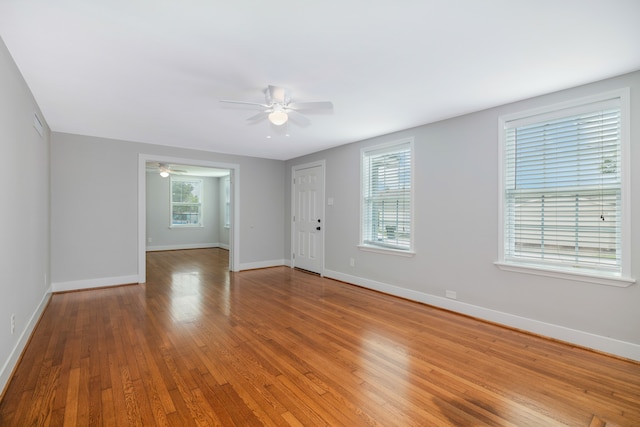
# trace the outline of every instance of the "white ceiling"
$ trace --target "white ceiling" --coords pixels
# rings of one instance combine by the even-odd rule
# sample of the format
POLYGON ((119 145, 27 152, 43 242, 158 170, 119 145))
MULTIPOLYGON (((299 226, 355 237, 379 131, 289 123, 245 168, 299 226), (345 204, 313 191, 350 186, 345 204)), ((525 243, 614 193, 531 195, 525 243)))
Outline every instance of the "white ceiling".
POLYGON ((335 146, 598 80, 640 69, 640 0, 317 0, 189 0, 0 0, 0 34, 25 78, 53 131, 81 134, 276 159, 287 159, 335 146), (296 101, 332 101, 335 109, 330 113, 308 115, 312 123, 304 128, 290 122, 287 129, 276 129, 266 121, 249 125, 245 119, 256 113, 251 107, 221 104, 220 98, 264 102, 262 91, 269 84, 290 88, 296 101))

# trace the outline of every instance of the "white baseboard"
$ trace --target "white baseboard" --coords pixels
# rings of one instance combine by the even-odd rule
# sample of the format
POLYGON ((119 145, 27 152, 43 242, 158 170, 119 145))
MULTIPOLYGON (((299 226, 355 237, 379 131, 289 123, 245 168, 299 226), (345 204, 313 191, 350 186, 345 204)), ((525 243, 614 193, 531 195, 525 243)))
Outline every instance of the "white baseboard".
POLYGON ((251 263, 241 263, 239 267, 239 271, 246 270, 265 268, 279 266, 283 266, 285 263, 283 258, 278 260, 263 261, 251 263))
MULTIPOLYGON (((177 250, 190 249, 200 249, 211 248, 224 247, 218 243, 198 243, 196 244, 183 244, 167 245, 147 246, 146 249, 147 252, 158 251, 177 250)), ((228 250, 228 244, 227 247, 228 250)))
POLYGON ((18 339, 8 358, 0 370, 0 395, 2 395, 8 383, 12 373, 20 358, 20 357, 26 346, 32 333, 48 303, 51 296, 51 292, 47 291, 34 312, 30 318, 18 339))
POLYGON ((404 288, 376 281, 325 269, 324 276, 396 296, 438 307, 499 324, 533 333, 591 349, 633 360, 640 361, 640 345, 565 327, 465 303, 404 288))
POLYGON ((73 281, 52 283, 51 288, 53 292, 61 292, 79 290, 96 288, 120 285, 135 283, 138 283, 138 275, 132 275, 128 276, 125 276, 89 279, 73 281))

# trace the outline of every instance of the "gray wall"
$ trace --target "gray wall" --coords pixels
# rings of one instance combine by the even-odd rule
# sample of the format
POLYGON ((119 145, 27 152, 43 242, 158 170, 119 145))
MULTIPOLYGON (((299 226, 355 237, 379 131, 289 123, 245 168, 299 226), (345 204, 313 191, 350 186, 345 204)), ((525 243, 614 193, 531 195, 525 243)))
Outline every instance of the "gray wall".
POLYGON ((163 178, 157 173, 146 173, 146 224, 147 250, 162 250, 213 247, 218 247, 220 242, 221 209, 220 204, 220 178, 210 177, 200 177, 203 181, 203 200, 202 204, 203 220, 203 227, 178 227, 170 228, 171 211, 170 194, 170 178, 163 178), (151 243, 147 240, 151 238, 151 243))
POLYGON ((239 260, 241 269, 282 264, 284 241, 284 194, 283 190, 284 170, 282 161, 236 156, 101 138, 60 133, 53 133, 51 152, 51 228, 52 267, 51 278, 53 289, 82 288, 86 284, 108 284, 135 280, 138 272, 138 169, 139 153, 239 165, 240 172, 239 189, 239 260))
MULTIPOLYGON (((291 215, 291 170, 292 166, 326 159, 326 197, 334 198, 334 205, 325 205, 325 275, 454 310, 640 360, 640 285, 622 288, 501 271, 493 263, 498 260, 498 119, 500 115, 530 109, 624 87, 631 87, 631 143, 632 277, 640 277, 640 71, 604 81, 359 142, 291 160, 286 163, 286 217, 289 225, 291 215), (404 137, 415 137, 415 257, 409 258, 361 251, 357 248, 359 237, 359 155, 362 147, 399 139, 404 137), (457 291, 457 300, 445 299, 445 290, 457 291), (349 267, 349 258, 355 258, 355 267, 349 267)), ((291 237, 288 224, 285 240, 287 258, 291 252, 291 237)))
POLYGON ((0 170, 0 180, 3 186, 2 205, 0 212, 0 351, 0 391, 4 387, 49 296, 49 165, 50 137, 48 127, 30 91, 9 54, 3 41, 0 38, 0 148, 2 163, 0 170), (38 114, 44 126, 43 138, 33 127, 34 113, 38 114), (15 314, 15 332, 11 335, 10 322, 11 314, 15 314))

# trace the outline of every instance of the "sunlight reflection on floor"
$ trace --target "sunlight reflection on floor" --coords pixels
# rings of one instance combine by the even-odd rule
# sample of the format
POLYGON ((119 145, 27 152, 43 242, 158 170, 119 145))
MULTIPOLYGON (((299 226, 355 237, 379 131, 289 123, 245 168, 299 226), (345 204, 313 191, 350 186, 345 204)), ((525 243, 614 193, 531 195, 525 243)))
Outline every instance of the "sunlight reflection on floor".
POLYGON ((401 381, 394 380, 393 384, 388 385, 392 388, 395 398, 402 400, 407 399, 409 375, 411 371, 411 362, 403 345, 392 340, 392 337, 385 336, 374 330, 364 331, 361 343, 361 353, 366 356, 361 359, 361 367, 356 374, 364 381, 374 384, 386 381, 387 370, 393 370, 395 379, 401 378, 401 381), (370 358, 372 354, 377 355, 374 361, 370 358))
POLYGON ((192 322, 200 319, 202 311, 202 302, 201 288, 204 284, 199 271, 192 272, 176 272, 172 273, 171 291, 170 305, 171 315, 175 322, 192 322))

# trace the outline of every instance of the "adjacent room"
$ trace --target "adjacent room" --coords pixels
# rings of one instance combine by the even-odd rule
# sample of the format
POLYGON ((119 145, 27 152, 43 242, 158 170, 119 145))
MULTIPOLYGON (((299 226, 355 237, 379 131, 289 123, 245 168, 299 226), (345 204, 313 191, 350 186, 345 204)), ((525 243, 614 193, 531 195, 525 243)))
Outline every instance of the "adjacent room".
POLYGON ((338 2, 251 1, 183 3, 171 0, 118 2, 25 0, 0 2, 0 175, 8 191, 0 217, 0 426, 39 425, 397 425, 640 426, 640 92, 640 2, 633 0, 585 0, 338 2))

